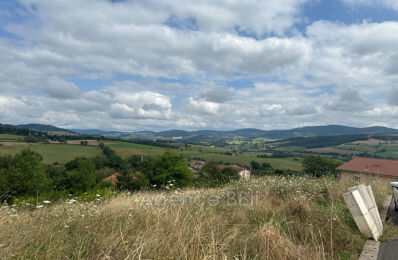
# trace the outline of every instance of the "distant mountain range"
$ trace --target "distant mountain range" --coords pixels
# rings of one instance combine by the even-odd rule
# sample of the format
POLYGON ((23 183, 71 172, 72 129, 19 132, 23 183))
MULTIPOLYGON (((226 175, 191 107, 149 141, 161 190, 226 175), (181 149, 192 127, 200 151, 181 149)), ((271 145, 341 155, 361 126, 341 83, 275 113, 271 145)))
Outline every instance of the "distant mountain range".
POLYGON ((24 125, 18 125, 17 127, 37 130, 41 131, 62 132, 76 133, 90 135, 105 136, 109 136, 122 138, 152 140, 152 139, 169 140, 173 140, 177 142, 202 143, 210 143, 225 139, 242 138, 263 138, 280 140, 298 137, 330 136, 345 135, 372 134, 398 134, 398 129, 377 126, 371 127, 361 128, 338 125, 316 126, 312 126, 297 128, 286 130, 265 130, 250 128, 226 131, 214 130, 199 130, 195 131, 175 130, 162 131, 158 132, 152 131, 130 132, 108 131, 96 129, 65 129, 56 127, 51 125, 31 124, 26 124, 24 125))
POLYGON ((99 136, 105 135, 103 136, 107 135, 120 134, 125 134, 124 132, 116 131, 108 131, 97 129, 69 129, 72 131, 76 133, 90 135, 101 135, 99 136))
POLYGON ((17 128, 25 129, 29 129, 34 130, 48 132, 60 132, 75 133, 77 132, 72 131, 72 130, 60 128, 52 125, 38 124, 22 124, 20 125, 16 125, 17 128))

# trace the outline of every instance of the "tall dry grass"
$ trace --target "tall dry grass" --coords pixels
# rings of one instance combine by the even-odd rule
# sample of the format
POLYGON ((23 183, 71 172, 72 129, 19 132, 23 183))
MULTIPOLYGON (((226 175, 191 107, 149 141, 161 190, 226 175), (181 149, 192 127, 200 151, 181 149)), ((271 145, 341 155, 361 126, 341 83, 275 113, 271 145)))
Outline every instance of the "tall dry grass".
MULTIPOLYGON (((235 183, 221 189, 193 189, 163 193, 159 192, 143 192, 131 194, 123 193, 116 197, 107 199, 103 198, 90 202, 75 202, 71 200, 48 205, 41 208, 31 209, 27 206, 3 206, 0 212, 0 259, 22 259, 26 258, 47 259, 340 259, 356 258, 361 251, 365 238, 360 235, 342 199, 342 195, 351 184, 343 183, 333 179, 317 179, 302 177, 264 177, 235 183), (239 204, 238 195, 242 195, 239 204)), ((378 201, 388 190, 377 184, 374 188, 378 201)))

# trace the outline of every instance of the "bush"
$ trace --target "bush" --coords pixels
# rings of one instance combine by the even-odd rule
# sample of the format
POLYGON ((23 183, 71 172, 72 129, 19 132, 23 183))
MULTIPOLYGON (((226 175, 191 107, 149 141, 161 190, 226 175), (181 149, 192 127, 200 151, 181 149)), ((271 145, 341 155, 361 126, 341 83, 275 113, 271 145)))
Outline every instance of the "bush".
POLYGON ((91 159, 83 158, 77 158, 70 162, 65 165, 66 169, 68 170, 66 183, 66 187, 69 191, 73 192, 82 191, 86 191, 92 188, 96 185, 96 177, 95 166, 91 159))
MULTIPOLYGON (((210 181, 206 184, 209 184, 209 186, 215 186, 225 184, 233 180, 236 180, 240 178, 239 174, 238 174, 237 170, 231 167, 227 167, 223 169, 220 169, 216 162, 212 161, 210 161, 203 166, 201 173, 202 178, 204 177, 208 179, 210 181)), ((202 180, 201 181, 203 183, 207 183, 202 180)))
POLYGON ((41 191, 47 190, 50 186, 51 182, 47 177, 44 166, 41 162, 43 158, 40 154, 29 149, 25 149, 13 156, 12 158, 8 156, 0 158, 0 190, 3 194, 10 194, 17 196, 26 194, 33 195, 41 191))
POLYGON ((315 177, 319 177, 328 175, 337 176, 338 172, 336 168, 342 164, 342 163, 343 162, 331 159, 323 158, 320 156, 307 156, 302 162, 302 164, 304 173, 311 175, 315 177))

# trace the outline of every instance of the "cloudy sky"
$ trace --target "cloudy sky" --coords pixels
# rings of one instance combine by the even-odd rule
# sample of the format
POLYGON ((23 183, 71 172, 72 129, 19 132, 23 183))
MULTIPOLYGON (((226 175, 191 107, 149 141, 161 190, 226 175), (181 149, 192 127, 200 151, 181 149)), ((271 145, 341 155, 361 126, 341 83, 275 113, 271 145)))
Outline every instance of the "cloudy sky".
POLYGON ((252 127, 264 129, 282 129, 312 125, 339 124, 354 126, 380 125, 398 128, 398 1, 392 0, 143 0, 8 0, 0 2, 0 122, 13 124, 26 123, 41 123, 70 128, 93 128, 121 130, 210 129, 232 129, 252 127))

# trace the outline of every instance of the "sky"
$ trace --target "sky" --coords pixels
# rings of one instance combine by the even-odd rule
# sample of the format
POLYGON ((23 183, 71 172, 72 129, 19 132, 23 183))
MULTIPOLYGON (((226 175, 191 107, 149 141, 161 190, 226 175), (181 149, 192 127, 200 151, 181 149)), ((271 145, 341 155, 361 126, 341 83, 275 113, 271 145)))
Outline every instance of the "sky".
POLYGON ((11 124, 36 123, 55 125, 59 127, 129 131, 179 129, 191 130, 202 129, 226 130, 243 128, 284 129, 314 125, 340 124, 361 127, 377 125, 398 128, 398 0, 169 0, 0 0, 0 122, 11 124))

